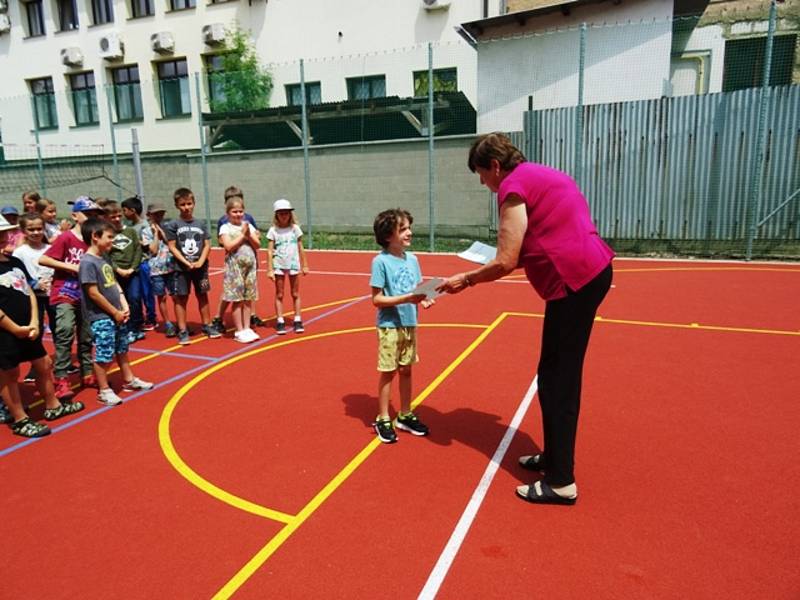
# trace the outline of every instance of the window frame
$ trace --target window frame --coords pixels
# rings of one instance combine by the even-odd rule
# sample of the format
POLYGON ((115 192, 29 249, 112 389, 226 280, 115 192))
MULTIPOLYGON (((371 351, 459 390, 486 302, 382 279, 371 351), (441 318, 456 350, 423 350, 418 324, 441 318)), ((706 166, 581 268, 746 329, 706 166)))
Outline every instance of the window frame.
POLYGON ((27 31, 27 38, 44 37, 46 34, 44 19, 44 4, 43 0, 26 0, 20 3, 24 5, 25 16, 27 31))
POLYGON ((175 59, 155 62, 159 93, 159 101, 162 118, 166 119, 173 118, 178 118, 192 115, 191 94, 189 87, 188 62, 186 58, 177 58, 175 59), (172 85, 165 89, 165 82, 172 82, 176 82, 181 108, 179 112, 172 111, 168 102, 168 94, 173 94, 172 85), (169 75, 163 73, 168 66, 172 66, 175 74, 169 75), (180 73, 181 69, 184 73, 180 73))
POLYGON ((197 5, 197 0, 169 0, 170 12, 175 12, 179 11, 195 9, 197 5))
POLYGON ((111 69, 111 79, 114 96, 114 104, 117 123, 140 121, 144 118, 141 90, 141 82, 138 64, 125 65, 111 69), (123 110, 119 107, 121 106, 120 99, 126 95, 130 114, 122 117, 123 110), (118 81, 119 74, 124 71, 126 81, 118 81), (131 74, 131 70, 135 70, 135 80, 131 74))
MULTIPOLYGON (((322 104, 321 81, 313 81, 311 82, 305 82, 306 98, 306 105, 310 106, 322 104), (316 99, 311 95, 316 91, 317 95, 316 99)), ((300 100, 300 95, 301 83, 293 83, 291 84, 285 84, 286 102, 286 106, 301 106, 303 102, 293 100, 295 90, 296 92, 297 99, 300 100)))
POLYGON ((113 0, 91 0, 91 11, 94 26, 113 23, 114 19, 113 0))
POLYGON ((129 4, 130 18, 133 19, 146 18, 144 17, 154 16, 155 12, 154 0, 129 0, 129 4), (146 9, 140 13, 138 9, 143 8, 146 9))
POLYGON ((72 73, 68 75, 70 92, 74 117, 76 126, 90 126, 99 124, 99 114, 97 102, 95 79, 93 71, 86 71, 78 73, 72 73), (87 111, 88 117, 85 119, 80 116, 83 114, 81 108, 87 111), (82 99, 84 104, 79 108, 78 101, 82 99))
POLYGON ((362 76, 346 78, 346 83, 348 94, 348 100, 366 100, 387 97, 386 86, 386 74, 376 75, 362 76), (354 87, 357 85, 362 85, 366 82, 369 86, 369 93, 366 97, 360 98, 356 96, 354 87), (373 88, 374 84, 381 82, 383 86, 383 95, 376 95, 373 88))
MULTIPOLYGON (((434 87, 434 92, 458 91, 458 71, 457 67, 445 67, 433 69, 434 87), (437 89, 437 83, 443 82, 439 77, 445 73, 449 74, 452 72, 454 76, 455 90, 446 90, 441 88, 437 89)), ((412 71, 412 87, 414 97, 427 97, 428 93, 428 87, 427 80, 428 70, 412 71), (424 76, 425 80, 424 84, 425 88, 424 94, 417 94, 417 81, 420 76, 424 76)), ((420 82, 420 86, 424 83, 420 82)))
POLYGON ((56 0, 56 15, 58 19, 58 31, 60 32, 75 31, 79 29, 79 16, 77 8, 77 0, 56 0), (69 7, 70 11, 65 10, 65 7, 69 7))
POLYGON ((44 77, 27 80, 33 99, 34 123, 35 130, 40 131, 54 129, 58 129, 58 118, 52 77, 44 77), (43 126, 40 111, 40 103, 44 102, 43 106, 47 108, 47 113, 48 120, 43 126), (44 91, 37 91, 36 88, 39 83, 44 84, 44 91), (38 101, 41 97, 42 101, 38 101))
MULTIPOLYGON (((767 35, 735 38, 725 40, 725 51, 723 60, 722 91, 727 92, 760 87, 763 85, 763 69, 766 56, 767 35), (750 52, 735 57, 736 46, 751 45, 750 52), (743 69, 744 64, 748 69, 748 81, 732 69, 743 69), (741 63, 736 65, 731 64, 737 58, 741 63)), ((772 55, 772 68, 769 85, 771 86, 791 84, 793 66, 798 57, 795 56, 799 34, 795 32, 776 34, 773 40, 772 55), (776 59, 780 58, 781 53, 789 50, 792 54, 792 60, 782 62, 776 59), (784 63, 789 66, 781 71, 774 67, 784 63)))

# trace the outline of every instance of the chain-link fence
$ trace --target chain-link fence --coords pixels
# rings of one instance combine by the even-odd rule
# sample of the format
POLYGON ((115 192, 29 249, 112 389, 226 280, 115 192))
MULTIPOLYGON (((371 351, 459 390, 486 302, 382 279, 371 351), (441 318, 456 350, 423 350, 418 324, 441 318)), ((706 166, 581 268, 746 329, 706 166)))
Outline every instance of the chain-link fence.
POLYGON ((213 221, 223 212, 223 191, 233 184, 244 190, 247 210, 264 226, 271 222, 273 200, 286 197, 294 204, 311 247, 322 247, 331 235, 369 233, 374 215, 388 206, 403 206, 414 214, 416 234, 432 249, 445 239, 492 239, 497 219, 495 200, 466 167, 467 151, 477 131, 506 130, 529 158, 569 172, 585 191, 600 233, 622 251, 741 256, 800 256, 800 68, 797 2, 763 4, 739 14, 707 12, 701 17, 609 24, 587 23, 554 30, 485 36, 460 43, 429 44, 368 54, 266 65, 267 88, 247 74, 225 71, 211 56, 203 73, 190 73, 179 59, 157 63, 150 80, 133 67, 114 68, 112 83, 95 87, 90 80, 63 93, 41 86, 31 96, 0 102, 4 133, 9 118, 30 121, 30 138, 3 145, 0 157, 0 188, 7 193, 39 188, 60 204, 80 194, 115 197, 137 194, 171 206, 173 189, 187 185, 196 192, 198 216, 213 221), (67 129, 75 144, 50 145, 51 132, 67 129))

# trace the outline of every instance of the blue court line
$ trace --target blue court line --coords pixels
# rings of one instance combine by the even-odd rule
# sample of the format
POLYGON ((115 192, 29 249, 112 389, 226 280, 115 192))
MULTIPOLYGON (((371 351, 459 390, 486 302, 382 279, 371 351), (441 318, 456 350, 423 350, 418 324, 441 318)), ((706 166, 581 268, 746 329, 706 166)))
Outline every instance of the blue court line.
MULTIPOLYGON (((139 397, 171 384, 188 376, 207 369, 216 364, 235 356, 250 351, 255 347, 277 339, 278 334, 273 334, 263 339, 211 360, 168 379, 158 383, 149 390, 137 392, 123 399, 123 405, 139 397)), ((115 408, 111 406, 102 406, 100 409, 90 412, 62 425, 51 428, 52 435, 75 426, 115 408)), ((370 297, 366 295, 358 299, 338 307, 305 321, 308 324, 318 321, 348 308, 370 297)), ((29 438, 19 443, 0 451, 0 459, 31 444, 47 439, 50 435, 43 438, 29 438)))
POLYGON ((155 356, 173 356, 182 358, 203 360, 208 361, 213 361, 217 360, 217 357, 202 355, 196 355, 166 350, 159 351, 159 350, 143 348, 136 348, 129 346, 128 352, 136 352, 154 355, 155 356))

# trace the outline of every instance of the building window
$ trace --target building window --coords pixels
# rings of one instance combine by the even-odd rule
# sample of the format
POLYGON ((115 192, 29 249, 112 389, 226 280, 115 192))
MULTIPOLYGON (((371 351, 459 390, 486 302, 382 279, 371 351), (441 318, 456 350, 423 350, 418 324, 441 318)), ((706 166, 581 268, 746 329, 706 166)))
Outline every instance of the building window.
POLYGON ((186 59, 177 60, 157 63, 161 109, 163 118, 191 114, 191 103, 186 59))
POLYGON ((56 107, 52 78, 48 77, 29 81, 31 91, 33 98, 35 125, 38 130, 57 128, 58 126, 56 107))
POLYGON ((385 75, 379 75, 377 76, 371 76, 352 78, 347 78, 348 100, 360 100, 364 99, 386 97, 386 92, 385 75))
POLYGON ((42 0, 31 0, 29 1, 23 2, 27 19, 28 37, 35 37, 45 35, 42 0))
POLYGON ((96 25, 112 23, 114 19, 113 10, 113 5, 112 0, 91 0, 93 23, 96 25))
POLYGON ((138 66, 135 65, 131 66, 121 67, 112 70, 112 77, 117 119, 118 121, 126 121, 139 120, 143 118, 143 112, 141 96, 141 88, 139 76, 138 66))
POLYGON ((223 55, 206 55, 205 59, 208 87, 208 98, 211 111, 217 110, 220 105, 226 101, 225 91, 225 74, 223 64, 223 55))
MULTIPOLYGON (((433 92, 454 92, 458 91, 457 78, 457 68, 433 69, 433 92)), ((416 71, 413 74, 414 97, 423 97, 428 95, 428 70, 416 71)))
MULTIPOLYGON (((305 82, 306 100, 307 105, 321 104, 321 82, 305 82)), ((290 84, 285 86, 287 102, 287 106, 300 106, 302 103, 301 84, 290 84)))
POLYGON ((136 18, 154 15, 153 0, 130 0, 131 6, 131 17, 136 18))
POLYGON ((173 11, 188 9, 196 7, 196 0, 170 0, 170 6, 173 11))
POLYGON ((76 4, 76 0, 57 0, 57 7, 59 31, 64 31, 77 30, 79 26, 77 9, 76 4))
MULTIPOLYGON (((725 48, 723 79, 723 91, 730 91, 761 86, 766 52, 766 37, 760 37, 726 41, 725 48)), ((792 70, 794 66, 797 35, 776 35, 773 40, 771 69, 769 85, 790 85, 792 81, 792 70)))
POLYGON ((98 116, 94 75, 92 71, 69 76, 73 107, 76 125, 89 125, 98 123, 98 116))

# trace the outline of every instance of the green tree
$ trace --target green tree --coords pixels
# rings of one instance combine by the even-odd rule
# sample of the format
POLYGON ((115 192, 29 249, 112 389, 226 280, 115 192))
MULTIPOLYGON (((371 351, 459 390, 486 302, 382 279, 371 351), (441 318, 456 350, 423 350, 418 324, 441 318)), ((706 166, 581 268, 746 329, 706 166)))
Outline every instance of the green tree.
POLYGON ((210 95, 209 102, 212 112, 232 112, 267 108, 273 87, 273 80, 270 71, 261 65, 252 42, 242 30, 235 27, 228 30, 221 62, 215 71, 208 73, 210 95))

